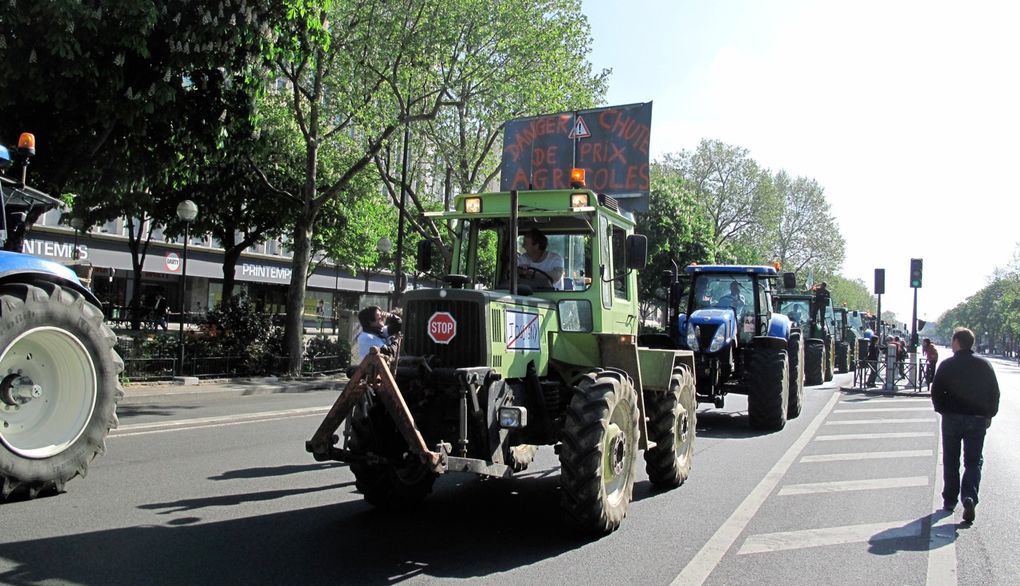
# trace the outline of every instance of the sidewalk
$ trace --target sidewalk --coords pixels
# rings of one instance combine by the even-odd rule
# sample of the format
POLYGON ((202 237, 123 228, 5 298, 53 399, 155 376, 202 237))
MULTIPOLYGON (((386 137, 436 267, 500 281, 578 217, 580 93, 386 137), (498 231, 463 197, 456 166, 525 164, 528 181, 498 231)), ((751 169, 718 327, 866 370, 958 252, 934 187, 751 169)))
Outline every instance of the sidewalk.
POLYGON ((284 393, 294 393, 323 390, 333 390, 339 392, 346 386, 348 379, 344 373, 332 376, 302 377, 292 378, 271 376, 267 377, 252 377, 228 379, 196 379, 185 377, 186 382, 129 383, 123 386, 125 400, 136 398, 167 395, 205 395, 223 393, 241 396, 284 393))

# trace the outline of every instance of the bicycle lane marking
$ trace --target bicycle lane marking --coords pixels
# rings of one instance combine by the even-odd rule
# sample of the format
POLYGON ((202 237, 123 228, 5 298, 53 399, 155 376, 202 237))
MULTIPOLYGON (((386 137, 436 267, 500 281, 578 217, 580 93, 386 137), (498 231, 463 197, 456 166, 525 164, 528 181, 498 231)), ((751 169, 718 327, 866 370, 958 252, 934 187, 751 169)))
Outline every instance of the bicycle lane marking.
POLYGON ((209 417, 124 425, 110 431, 109 438, 122 438, 161 433, 244 424, 277 419, 312 416, 327 412, 330 407, 309 407, 275 411, 250 413, 209 417))
POLYGON ((723 524, 719 528, 672 582, 670 586, 700 586, 716 567, 777 485, 813 437, 840 399, 841 393, 836 389, 821 411, 765 476, 723 524))

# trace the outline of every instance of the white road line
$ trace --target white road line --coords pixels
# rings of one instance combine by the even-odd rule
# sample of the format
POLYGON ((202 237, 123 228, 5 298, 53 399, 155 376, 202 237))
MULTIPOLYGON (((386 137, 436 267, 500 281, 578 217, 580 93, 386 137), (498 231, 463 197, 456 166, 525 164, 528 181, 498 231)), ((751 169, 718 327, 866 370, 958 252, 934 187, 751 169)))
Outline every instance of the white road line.
POLYGON ((219 427, 275 419, 311 416, 328 412, 329 407, 310 407, 285 410, 188 419, 137 424, 124 425, 112 430, 108 437, 128 437, 201 428, 219 427))
POLYGON ((880 413, 903 412, 919 412, 923 411, 932 413, 933 409, 930 407, 894 407, 884 408, 862 407, 861 408, 843 409, 835 410, 833 414, 854 413, 880 413))
POLYGON ((759 509, 767 497, 778 484, 789 468, 807 445, 822 423, 832 410, 839 398, 838 393, 833 393, 828 402, 816 417, 773 467, 730 516, 719 528, 672 582, 670 586, 697 586, 703 584, 759 509))
POLYGON ((786 485, 778 491, 779 496, 799 495, 825 493, 833 493, 866 490, 875 490, 923 486, 929 486, 929 479, 926 475, 918 477, 904 477, 838 481, 786 485))
POLYGON ((736 554, 740 555, 834 545, 916 537, 922 536, 924 528, 923 520, 914 520, 825 528, 753 535, 748 538, 736 554))
POLYGON ((937 442, 939 446, 936 462, 936 467, 932 507, 935 512, 931 516, 931 527, 929 537, 929 551, 926 582, 926 586, 956 586, 958 582, 957 569, 957 558, 955 548, 955 541, 957 537, 955 514, 940 510, 942 503, 941 488, 943 473, 941 437, 937 437, 937 442))
POLYGON ((889 433, 853 434, 842 434, 822 435, 814 438, 815 441, 836 441, 853 440, 876 439, 888 439, 929 437, 935 434, 931 432, 891 432, 889 433))
POLYGON ((876 397, 866 399, 844 398, 840 403, 847 405, 863 405, 871 403, 877 404, 880 403, 920 403, 922 402, 931 405, 930 399, 926 398, 897 398, 876 397))
POLYGON ((909 418, 895 419, 873 418, 875 419, 851 420, 845 420, 827 421, 824 425, 854 425, 877 424, 889 424, 912 423, 930 423, 936 420, 933 418, 909 418))
POLYGON ((933 455, 933 450, 905 450, 901 451, 871 452, 843 453, 813 455, 805 456, 800 459, 799 463, 811 463, 864 460, 881 459, 923 457, 929 457, 933 455))

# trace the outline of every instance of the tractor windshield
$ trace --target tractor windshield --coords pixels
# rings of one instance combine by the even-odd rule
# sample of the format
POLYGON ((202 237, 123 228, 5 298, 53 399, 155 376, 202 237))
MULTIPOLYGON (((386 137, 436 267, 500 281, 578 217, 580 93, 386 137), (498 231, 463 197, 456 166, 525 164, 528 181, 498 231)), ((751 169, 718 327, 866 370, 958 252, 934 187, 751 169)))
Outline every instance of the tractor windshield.
POLYGON ((735 311, 738 318, 747 313, 754 314, 754 290, 751 275, 717 275, 708 273, 699 275, 695 282, 692 310, 707 308, 731 308, 735 311))
POLYGON ((511 258, 512 253, 518 256, 518 282, 529 286, 534 291, 577 291, 589 289, 592 282, 592 245, 593 235, 588 222, 574 218, 557 218, 542 222, 522 218, 517 236, 511 242, 507 237, 508 221, 501 219, 483 219, 461 223, 461 245, 454 260, 454 271, 467 275, 475 288, 495 290, 509 289, 511 258))
POLYGON ((779 308, 779 312, 787 316, 796 325, 800 325, 809 318, 808 302, 799 300, 781 300, 779 308))

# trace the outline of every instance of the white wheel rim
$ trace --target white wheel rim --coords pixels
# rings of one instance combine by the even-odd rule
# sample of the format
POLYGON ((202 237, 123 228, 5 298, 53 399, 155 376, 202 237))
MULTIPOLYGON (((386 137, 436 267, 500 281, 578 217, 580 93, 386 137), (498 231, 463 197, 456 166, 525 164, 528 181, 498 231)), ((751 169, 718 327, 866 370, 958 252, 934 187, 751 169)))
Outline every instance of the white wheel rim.
POLYGON ((52 457, 68 449, 84 432, 94 410, 97 396, 97 377, 94 362, 82 342, 68 331, 57 327, 38 327, 25 332, 6 348, 0 358, 0 379, 18 371, 40 387, 41 395, 17 406, 0 403, 0 441, 10 450, 23 457, 37 459, 52 457))

